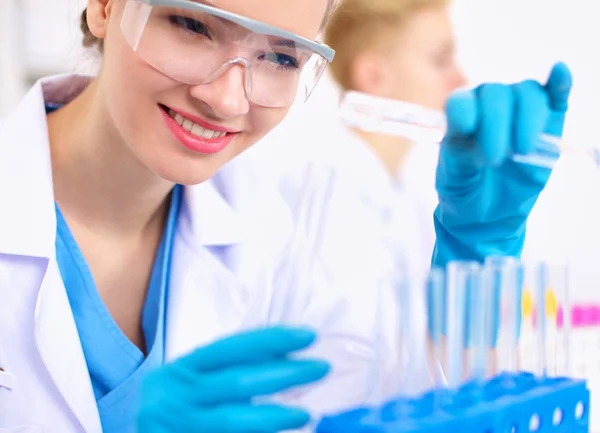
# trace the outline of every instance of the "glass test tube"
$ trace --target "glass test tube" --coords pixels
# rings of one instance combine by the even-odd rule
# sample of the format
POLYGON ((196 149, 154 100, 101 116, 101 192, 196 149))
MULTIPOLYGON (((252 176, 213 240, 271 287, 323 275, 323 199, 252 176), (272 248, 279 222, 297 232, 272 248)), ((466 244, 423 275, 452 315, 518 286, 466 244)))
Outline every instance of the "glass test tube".
POLYGON ((569 296, 568 267, 563 264, 546 264, 545 269, 547 285, 545 295, 546 331, 545 337, 546 345, 546 371, 549 376, 565 376, 570 374, 570 358, 569 360, 570 346, 571 306, 569 296))
POLYGON ((391 338, 398 342, 398 349, 397 358, 390 360, 397 369, 388 372, 385 366, 387 360, 377 358, 371 365, 369 375, 370 387, 365 403, 372 408, 368 413, 367 422, 376 425, 382 422, 383 412, 383 405, 389 393, 386 384, 392 382, 391 386, 396 392, 399 387, 399 377, 404 367, 405 362, 404 343, 404 332, 401 322, 405 308, 400 300, 404 290, 402 282, 397 280, 396 275, 381 275, 377 282, 375 326, 376 325, 375 348, 376 354, 381 354, 386 343, 386 335, 381 334, 383 330, 388 329, 391 334, 391 338), (386 308, 392 308, 392 326, 386 322, 386 308), (388 294, 392 296, 392 302, 389 302, 388 294))
POLYGON ((486 323, 487 343, 492 355, 488 368, 488 376, 494 375, 500 372, 515 372, 519 370, 519 355, 518 348, 521 323, 521 314, 523 275, 523 267, 521 261, 513 257, 491 256, 485 260, 485 283, 488 287, 490 299, 490 307, 488 319, 486 323))
MULTIPOLYGON (((303 187, 295 202, 291 207, 293 219, 293 230, 284 255, 285 262, 277 276, 275 284, 281 290, 287 290, 299 286, 307 287, 326 284, 325 270, 319 258, 325 218, 335 180, 335 171, 331 168, 323 165, 311 164, 305 168, 303 175, 303 187)), ((313 350, 318 350, 326 357, 333 359, 342 359, 347 350, 347 340, 332 333, 322 331, 316 344, 307 350, 294 355, 300 358, 306 356, 313 350)), ((315 424, 328 409, 319 407, 310 406, 311 423, 315 424)), ((285 393, 255 398, 256 402, 265 403, 279 402, 281 398, 285 399, 285 393)), ((295 293, 291 292, 280 298, 279 302, 293 303, 299 300, 294 299, 295 293)), ((301 395, 311 389, 314 385, 294 389, 295 395, 301 395)), ((249 308, 248 321, 254 320, 255 312, 249 308)), ((306 326, 307 323, 285 323, 294 326, 306 326)), ((327 291, 327 286, 321 288, 327 291)))
POLYGON ((521 322, 519 332, 519 370, 533 373, 537 373, 538 352, 537 351, 537 329, 535 299, 537 294, 535 290, 537 275, 534 271, 535 267, 528 263, 524 268, 524 277, 521 300, 521 322))
POLYGON ((465 376, 465 350, 467 334, 467 325, 466 321, 468 296, 469 287, 473 285, 480 277, 480 267, 478 263, 474 262, 457 261, 449 263, 447 267, 446 304, 446 342, 445 375, 450 388, 457 388, 463 383, 465 376))
POLYGON ((429 367, 435 388, 448 387, 448 382, 445 376, 443 367, 444 357, 444 341, 443 337, 445 320, 445 276, 443 270, 435 268, 431 270, 425 283, 427 308, 426 316, 429 341, 429 367))
MULTIPOLYGON (((552 305, 551 310, 554 310, 555 301, 547 302, 556 298, 553 292, 549 291, 548 268, 545 263, 528 263, 525 267, 525 280, 522 301, 522 319, 520 349, 520 358, 521 368, 537 375, 546 375, 548 367, 548 350, 549 336, 548 319, 548 305, 552 305)), ((553 318, 558 316, 552 312, 553 318)))
POLYGON ((477 382, 482 381, 486 378, 487 368, 489 356, 488 353, 488 329, 489 327, 488 322, 492 311, 491 304, 492 299, 489 295, 490 289, 489 285, 485 283, 483 271, 479 270, 472 274, 467 281, 466 302, 466 324, 465 347, 468 355, 467 362, 467 370, 468 380, 477 382))
MULTIPOLYGON (((376 336, 377 352, 382 354, 382 348, 386 343, 387 338, 393 338, 392 346, 398 351, 392 354, 393 360, 379 360, 374 365, 375 369, 372 380, 373 386, 368 400, 369 404, 377 408, 390 397, 404 395, 405 391, 403 388, 406 371, 410 362, 411 317, 411 282, 407 274, 394 270, 391 274, 383 275, 379 279, 379 293, 377 299, 377 314, 378 332, 376 336), (383 366, 390 362, 393 366, 392 370, 387 369, 383 366), (381 334, 385 329, 389 335, 381 334)), ((372 411, 378 420, 381 414, 377 411, 372 411)))
MULTIPOLYGON (((383 397, 415 397, 421 395, 432 387, 433 383, 427 361, 428 354, 427 321, 427 294, 428 282, 431 278, 431 274, 404 273, 396 277, 395 289, 399 315, 396 321, 400 331, 399 360, 398 371, 393 376, 387 375, 385 385, 387 390, 383 397), (394 386, 393 393, 389 389, 390 385, 394 386)), ((410 400, 396 399, 393 406, 394 416, 398 418, 407 417, 415 409, 410 400)), ((379 403, 383 402, 380 397, 379 403)))
POLYGON ((537 275, 535 290, 535 303, 536 335, 538 354, 538 361, 536 370, 537 374, 547 376, 547 310, 547 299, 548 277, 547 268, 545 263, 541 263, 535 266, 534 271, 537 275))

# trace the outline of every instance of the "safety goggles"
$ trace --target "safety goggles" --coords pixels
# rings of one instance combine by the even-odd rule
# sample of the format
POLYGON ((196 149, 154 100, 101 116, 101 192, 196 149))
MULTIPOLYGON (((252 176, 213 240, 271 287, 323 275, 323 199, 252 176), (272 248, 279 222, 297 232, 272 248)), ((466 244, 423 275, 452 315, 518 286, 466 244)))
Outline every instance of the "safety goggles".
POLYGON ((133 49, 145 62, 172 79, 190 85, 201 85, 211 83, 236 65, 245 68, 243 83, 248 100, 254 104, 269 107, 288 107, 298 102, 305 102, 313 91, 328 63, 333 60, 334 51, 325 45, 263 23, 204 4, 188 0, 127 0, 121 25, 125 37, 133 49))

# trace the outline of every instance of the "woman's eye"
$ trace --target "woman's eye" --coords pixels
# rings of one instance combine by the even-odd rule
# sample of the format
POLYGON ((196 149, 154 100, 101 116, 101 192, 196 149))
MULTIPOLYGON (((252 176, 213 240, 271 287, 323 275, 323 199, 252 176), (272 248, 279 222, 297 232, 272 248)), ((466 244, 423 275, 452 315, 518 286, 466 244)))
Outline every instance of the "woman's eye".
POLYGON ((285 54, 279 53, 268 53, 263 56, 263 60, 269 61, 279 66, 288 68, 292 69, 294 68, 298 68, 298 64, 297 60, 293 57, 285 54))
POLYGON ((207 26, 203 23, 199 21, 192 18, 181 16, 170 16, 171 23, 183 29, 196 34, 200 34, 209 37, 209 32, 207 26))

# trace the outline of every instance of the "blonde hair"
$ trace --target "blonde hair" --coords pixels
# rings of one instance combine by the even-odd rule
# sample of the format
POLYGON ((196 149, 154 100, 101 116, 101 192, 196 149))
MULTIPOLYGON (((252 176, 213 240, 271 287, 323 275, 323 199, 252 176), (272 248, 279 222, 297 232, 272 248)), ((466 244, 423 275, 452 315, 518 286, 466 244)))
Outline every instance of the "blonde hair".
POLYGON ((333 77, 344 90, 352 90, 352 65, 356 58, 364 52, 380 46, 382 35, 391 30, 400 28, 415 12, 426 7, 440 7, 449 5, 451 0, 343 0, 328 22, 325 31, 325 42, 337 52, 330 68, 333 77))
POLYGON ((325 29, 327 24, 339 6, 339 5, 342 0, 329 0, 325 15, 324 14, 324 19, 321 26, 320 31, 321 32, 325 29))

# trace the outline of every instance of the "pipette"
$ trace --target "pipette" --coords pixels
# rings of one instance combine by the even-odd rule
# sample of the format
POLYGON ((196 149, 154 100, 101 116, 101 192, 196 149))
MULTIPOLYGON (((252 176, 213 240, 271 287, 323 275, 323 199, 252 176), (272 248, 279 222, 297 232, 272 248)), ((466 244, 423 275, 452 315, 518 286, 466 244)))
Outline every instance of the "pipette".
MULTIPOLYGON (((445 115, 441 112, 416 105, 391 99, 378 97, 358 92, 350 91, 344 94, 340 107, 340 120, 347 126, 370 132, 374 132, 404 137, 416 143, 428 143, 439 144, 443 139, 447 126, 445 115)), ((535 152, 528 154, 514 154, 510 156, 512 160, 519 163, 549 168, 553 168, 561 153, 566 152, 587 155, 596 166, 600 167, 600 149, 579 147, 567 144, 561 138, 546 134, 541 134, 535 152)))

